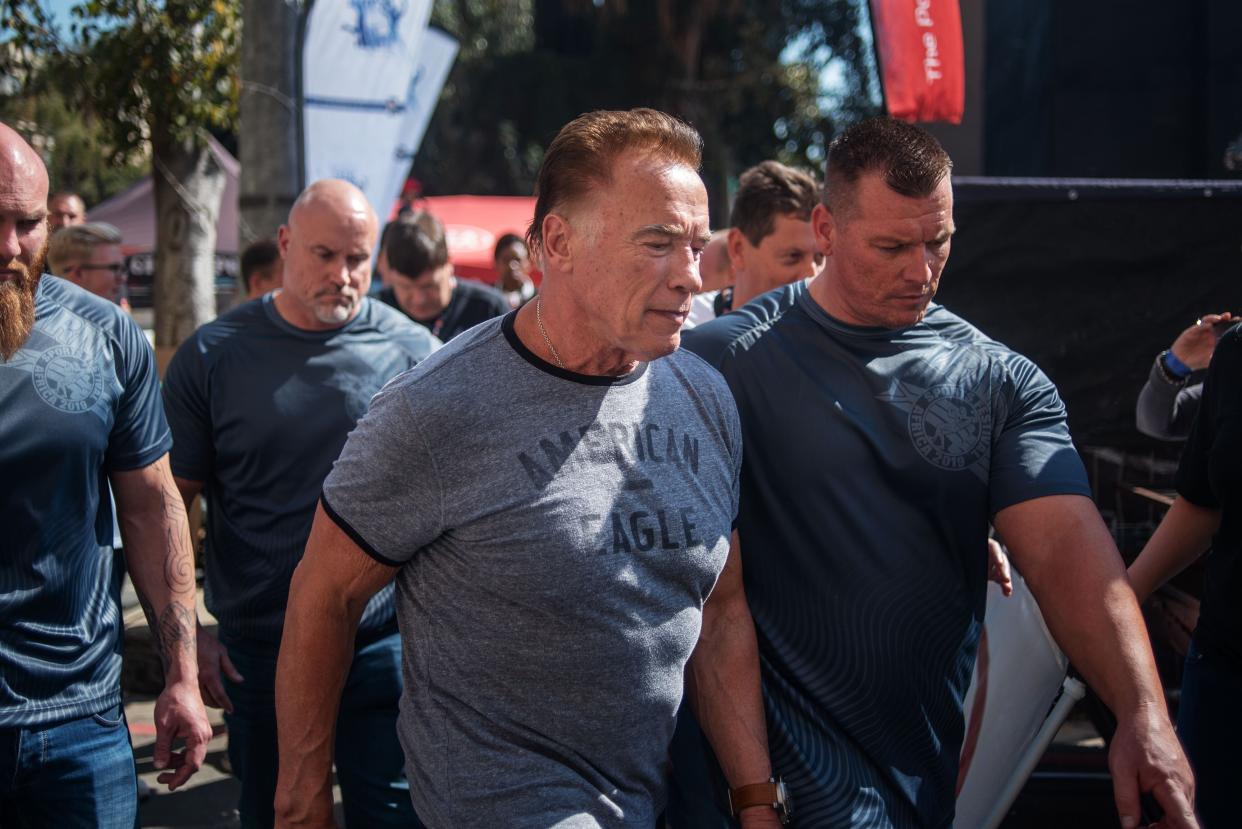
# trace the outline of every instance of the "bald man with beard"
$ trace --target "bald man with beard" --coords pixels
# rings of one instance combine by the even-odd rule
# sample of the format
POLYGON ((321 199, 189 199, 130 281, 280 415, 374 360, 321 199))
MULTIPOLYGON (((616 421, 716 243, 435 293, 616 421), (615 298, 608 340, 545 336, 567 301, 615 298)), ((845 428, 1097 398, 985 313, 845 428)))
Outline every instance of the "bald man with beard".
MULTIPOLYGON (((219 639, 200 631, 200 670, 205 701, 224 710, 229 732, 229 758, 242 785, 239 806, 243 827, 272 827, 277 761, 274 677, 291 576, 302 555, 324 478, 372 396, 393 377, 418 363, 438 346, 438 340, 396 311, 367 298, 378 221, 362 193, 347 182, 326 179, 312 184, 299 197, 277 239, 284 266, 283 288, 241 305, 201 328, 179 348, 167 371, 163 397, 173 433, 172 471, 187 504, 205 491, 210 505, 207 516, 206 601, 219 623, 219 639)), ((403 759, 395 729, 402 678, 392 589, 379 593, 365 608, 354 636, 352 662, 337 722, 334 757, 348 826, 417 826, 402 769, 403 759)))
POLYGON ((0 826, 131 826, 137 810, 135 770, 120 696, 120 573, 113 569, 111 504, 102 492, 112 484, 131 577, 147 614, 163 663, 166 685, 156 704, 155 765, 170 790, 182 785, 201 765, 212 733, 199 694, 194 631, 196 624, 194 570, 187 522, 169 468, 170 431, 160 406, 154 356, 140 329, 118 307, 42 271, 47 245, 47 172, 41 160, 17 133, 0 123, 0 524, 4 529, 0 541, 0 826), (177 737, 185 739, 185 751, 169 751, 177 737))

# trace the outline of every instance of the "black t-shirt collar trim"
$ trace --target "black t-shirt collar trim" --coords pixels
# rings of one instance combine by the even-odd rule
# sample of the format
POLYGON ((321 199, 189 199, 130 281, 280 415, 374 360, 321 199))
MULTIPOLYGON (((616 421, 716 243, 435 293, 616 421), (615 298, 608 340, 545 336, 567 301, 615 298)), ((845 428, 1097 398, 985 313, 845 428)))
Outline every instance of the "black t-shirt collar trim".
POLYGON ((515 325, 517 310, 505 314, 501 325, 503 334, 510 345, 519 356, 539 370, 556 377, 580 384, 595 386, 619 386, 631 383, 639 379, 645 372, 648 366, 648 362, 641 362, 635 370, 625 375, 615 377, 607 376, 587 375, 567 370, 546 361, 529 349, 516 334, 515 325))

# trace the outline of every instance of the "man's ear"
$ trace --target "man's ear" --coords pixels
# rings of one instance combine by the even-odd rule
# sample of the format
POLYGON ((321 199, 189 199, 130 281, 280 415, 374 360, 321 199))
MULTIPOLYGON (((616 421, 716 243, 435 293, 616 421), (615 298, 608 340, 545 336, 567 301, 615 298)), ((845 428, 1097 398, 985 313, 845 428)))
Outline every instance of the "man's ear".
POLYGON ((574 231, 565 217, 556 213, 549 213, 544 218, 542 226, 542 241, 541 259, 545 269, 566 272, 572 271, 574 246, 573 241, 574 231))
POLYGON ((826 257, 831 256, 833 243, 835 239, 835 218, 829 209, 820 202, 812 210, 811 221, 813 232, 818 249, 826 257))
POLYGON ((726 238, 726 250, 734 276, 745 269, 744 249, 749 243, 742 231, 735 227, 729 227, 726 238))

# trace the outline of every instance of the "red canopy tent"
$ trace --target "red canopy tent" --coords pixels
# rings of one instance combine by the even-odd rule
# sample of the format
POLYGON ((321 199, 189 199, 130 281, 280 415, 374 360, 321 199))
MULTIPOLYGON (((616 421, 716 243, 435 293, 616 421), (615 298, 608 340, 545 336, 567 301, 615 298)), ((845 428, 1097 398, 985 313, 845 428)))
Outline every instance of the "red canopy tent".
POLYGON ((535 199, 530 197, 458 195, 454 196, 426 197, 418 200, 414 206, 428 211, 445 225, 449 255, 457 274, 492 284, 496 278, 493 262, 494 247, 497 240, 507 232, 524 236, 534 214, 535 199))

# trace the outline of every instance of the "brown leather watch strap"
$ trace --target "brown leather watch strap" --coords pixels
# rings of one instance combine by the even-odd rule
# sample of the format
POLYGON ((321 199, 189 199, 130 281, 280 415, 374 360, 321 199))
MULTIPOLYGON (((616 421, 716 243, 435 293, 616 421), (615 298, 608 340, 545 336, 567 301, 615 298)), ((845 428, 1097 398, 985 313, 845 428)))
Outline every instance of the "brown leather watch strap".
POLYGON ((750 784, 735 788, 730 791, 730 804, 732 813, 736 815, 744 809, 759 806, 765 806, 776 808, 779 800, 778 791, 778 783, 771 781, 766 781, 761 783, 750 784))

